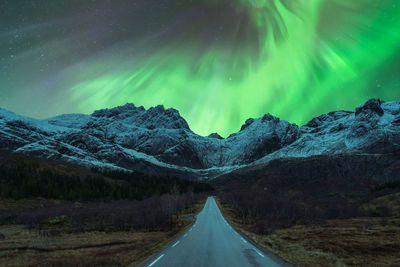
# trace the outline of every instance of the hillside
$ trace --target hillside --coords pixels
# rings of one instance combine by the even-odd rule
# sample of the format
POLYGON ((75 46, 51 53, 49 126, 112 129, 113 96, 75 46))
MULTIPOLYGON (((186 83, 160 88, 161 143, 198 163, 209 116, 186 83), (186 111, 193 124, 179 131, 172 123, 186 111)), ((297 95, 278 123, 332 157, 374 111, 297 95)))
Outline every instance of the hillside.
POLYGON ((211 179, 240 168, 266 163, 274 159, 323 155, 354 154, 377 154, 397 158, 400 147, 400 101, 386 102, 375 99, 371 99, 353 111, 334 111, 315 118, 305 125, 300 127, 268 114, 260 118, 247 120, 239 132, 235 133, 224 139, 215 134, 203 138, 192 131, 176 109, 165 109, 161 106, 147 109, 129 104, 114 108, 95 111, 91 115, 75 114, 63 115, 48 119, 40 120, 18 116, 12 112, 0 109, 0 149, 51 159, 65 161, 85 166, 116 169, 135 170, 147 173, 173 175, 196 179, 211 179))
POLYGON ((20 154, 16 154, 2 151, 0 154, 0 199, 8 198, 17 199, 37 197, 71 200, 122 199, 134 199, 139 200, 157 195, 169 194, 198 193, 213 189, 207 184, 171 176, 153 175, 149 175, 138 172, 129 172, 118 170, 86 169, 88 168, 59 161, 40 159, 20 154))

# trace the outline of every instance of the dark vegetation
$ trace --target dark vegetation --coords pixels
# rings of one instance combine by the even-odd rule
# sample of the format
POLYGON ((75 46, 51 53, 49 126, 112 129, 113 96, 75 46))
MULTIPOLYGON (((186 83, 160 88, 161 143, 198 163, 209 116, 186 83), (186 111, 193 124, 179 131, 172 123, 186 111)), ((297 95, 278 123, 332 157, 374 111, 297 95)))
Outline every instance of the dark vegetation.
POLYGON ((40 208, 21 210, 0 210, 0 224, 22 224, 29 228, 34 228, 45 231, 55 229, 62 229, 69 232, 98 231, 122 231, 129 230, 152 231, 167 231, 179 223, 178 214, 189 209, 196 203, 207 196, 204 194, 199 194, 187 193, 180 195, 164 195, 151 197, 141 201, 131 200, 117 200, 105 202, 103 201, 77 202, 64 201, 40 208))
POLYGON ((223 202, 233 208, 236 212, 236 216, 240 223, 250 226, 253 231, 257 233, 266 234, 271 233, 277 229, 290 227, 294 225, 311 224, 320 224, 328 219, 347 218, 356 217, 358 214, 358 206, 347 199, 335 195, 325 199, 318 199, 295 197, 289 197, 285 194, 270 192, 255 192, 237 191, 228 193, 224 192, 219 195, 223 202))
MULTIPOLYGON (((389 208, 380 208, 376 210, 364 209, 363 205, 378 197, 400 192, 400 183, 395 181, 379 183, 367 177, 359 177, 342 173, 331 164, 330 171, 324 170, 322 166, 330 166, 322 162, 320 158, 313 159, 296 159, 280 160, 278 164, 274 162, 259 169, 249 169, 245 171, 233 173, 221 178, 214 183, 220 191, 219 196, 222 203, 232 208, 238 222, 247 226, 253 232, 263 234, 271 233, 278 229, 286 228, 296 225, 319 225, 331 219, 343 219, 367 216, 372 217, 390 217, 393 211, 389 208)), ((323 161, 328 161, 324 157, 323 161)))
POLYGON ((132 199, 141 200, 155 195, 172 194, 182 194, 188 192, 198 193, 212 190, 211 185, 204 183, 191 181, 176 177, 157 175, 149 175, 138 172, 129 172, 114 170, 105 170, 97 169, 87 170, 79 167, 66 165, 59 167, 58 165, 50 164, 42 160, 35 159, 21 155, 14 154, 10 154, 7 159, 0 162, 0 198, 6 198, 19 199, 33 197, 38 197, 71 200, 117 199, 132 199))
POLYGON ((88 169, 82 167, 59 162, 29 157, 24 155, 1 152, 0 157, 0 199, 15 206, 17 208, 0 208, 0 224, 22 224, 30 228, 42 230, 59 229, 72 232, 91 231, 121 231, 130 230, 153 231, 157 230, 168 231, 179 223, 179 214, 190 209, 193 205, 206 197, 206 192, 211 191, 212 187, 206 183, 191 181, 176 177, 157 175, 148 175, 138 172, 127 172, 114 170, 88 169), (17 204, 24 202, 37 202, 39 198, 41 205, 22 206, 17 204))
POLYGON ((400 191, 400 181, 394 181, 390 182, 382 183, 373 188, 373 192, 376 192, 383 195, 389 194, 391 193, 400 191))

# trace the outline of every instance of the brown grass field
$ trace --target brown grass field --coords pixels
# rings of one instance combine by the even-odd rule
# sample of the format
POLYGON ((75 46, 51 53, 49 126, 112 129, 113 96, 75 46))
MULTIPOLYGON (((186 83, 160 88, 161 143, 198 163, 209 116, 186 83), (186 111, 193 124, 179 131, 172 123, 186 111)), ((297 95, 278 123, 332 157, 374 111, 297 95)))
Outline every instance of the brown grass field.
MULTIPOLYGON (((193 222, 193 215, 199 212, 203 207, 205 199, 180 215, 183 219, 179 221, 171 231, 165 232, 111 231, 113 232, 102 232, 94 231, 78 233, 72 233, 67 231, 61 227, 45 231, 34 229, 27 229, 21 225, 4 225, 0 226, 0 266, 133 266, 139 263, 152 254, 158 252, 168 243, 188 228, 193 222)), ((0 208, 22 208, 35 206, 38 200, 22 200, 17 202, 0 201, 0 208)))
POLYGON ((231 207, 219 205, 224 215, 233 226, 264 248, 278 255, 287 261, 298 266, 400 266, 400 193, 397 193, 377 198, 366 204, 362 208, 368 210, 374 210, 379 213, 380 209, 392 209, 392 216, 388 217, 364 217, 347 219, 329 220, 319 225, 297 225, 290 228, 276 230, 272 233, 265 235, 257 234, 251 231, 249 226, 241 224, 231 207))

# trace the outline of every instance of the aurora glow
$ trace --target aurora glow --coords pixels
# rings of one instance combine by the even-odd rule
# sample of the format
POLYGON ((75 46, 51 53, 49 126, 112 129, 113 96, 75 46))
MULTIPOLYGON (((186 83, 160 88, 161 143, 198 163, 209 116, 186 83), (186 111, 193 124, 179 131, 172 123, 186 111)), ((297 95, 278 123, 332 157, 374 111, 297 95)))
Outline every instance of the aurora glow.
POLYGON ((317 115, 337 109, 351 109, 373 96, 385 100, 400 100, 400 2, 396 0, 220 0, 169 0, 92 0, 32 0, 1 0, 0 7, 0 106, 23 115, 38 117, 47 117, 65 113, 90 113, 96 109, 115 106, 130 102, 148 107, 160 104, 178 109, 193 131, 202 135, 217 132, 224 136, 237 131, 246 119, 269 113, 300 125, 317 115))

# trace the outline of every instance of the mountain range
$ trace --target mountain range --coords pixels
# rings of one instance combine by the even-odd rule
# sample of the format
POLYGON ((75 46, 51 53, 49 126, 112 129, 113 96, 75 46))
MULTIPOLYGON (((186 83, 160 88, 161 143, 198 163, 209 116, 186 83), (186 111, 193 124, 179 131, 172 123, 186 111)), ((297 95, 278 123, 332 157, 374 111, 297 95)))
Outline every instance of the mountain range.
POLYGON ((98 110, 89 115, 81 114, 68 114, 46 119, 37 119, 20 116, 4 109, 0 109, 0 149, 54 160, 65 161, 90 167, 136 170, 148 173, 176 175, 193 179, 213 179, 222 175, 247 169, 253 169, 276 161, 321 157, 336 157, 347 163, 352 162, 349 170, 356 171, 358 167, 364 170, 376 181, 400 179, 400 101, 385 102, 378 99, 371 99, 354 110, 344 111, 333 111, 314 118, 301 127, 297 125, 267 114, 259 118, 246 120, 238 132, 224 138, 215 133, 205 137, 192 132, 188 124, 175 109, 158 106, 146 109, 130 103, 119 107, 98 110), (374 166, 374 171, 367 167, 374 166))

